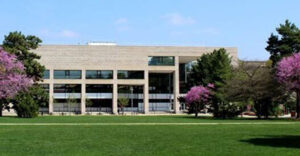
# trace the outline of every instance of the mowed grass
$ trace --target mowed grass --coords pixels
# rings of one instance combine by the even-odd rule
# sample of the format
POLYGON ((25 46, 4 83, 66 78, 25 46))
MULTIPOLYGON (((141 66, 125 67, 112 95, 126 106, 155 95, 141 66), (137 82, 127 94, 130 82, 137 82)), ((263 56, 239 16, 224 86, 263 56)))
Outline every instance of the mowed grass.
POLYGON ((190 116, 47 116, 31 119, 21 119, 13 117, 4 117, 0 118, 0 123, 263 123, 261 124, 238 124, 216 125, 45 125, 41 126, 33 125, 9 125, 11 126, 0 125, 0 155, 300 155, 300 122, 292 120, 248 120, 244 119, 222 120, 217 120, 210 118, 201 118, 195 119, 190 116), (277 124, 289 122, 293 124, 277 124))

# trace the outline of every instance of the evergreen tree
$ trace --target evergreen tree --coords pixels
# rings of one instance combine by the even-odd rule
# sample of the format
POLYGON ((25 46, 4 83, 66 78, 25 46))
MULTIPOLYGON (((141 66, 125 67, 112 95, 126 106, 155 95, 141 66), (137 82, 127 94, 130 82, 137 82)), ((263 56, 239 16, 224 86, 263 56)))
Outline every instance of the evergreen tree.
POLYGON ((267 52, 268 50, 270 54, 270 60, 271 58, 273 65, 272 63, 273 68, 279 60, 283 57, 288 56, 294 53, 296 53, 300 51, 300 31, 298 27, 294 24, 287 20, 286 19, 285 24, 280 24, 280 25, 276 30, 278 34, 279 35, 275 35, 272 33, 267 42, 269 44, 266 48, 267 52))
POLYGON ((215 50, 211 53, 205 54, 200 57, 195 65, 193 65, 189 82, 191 87, 192 86, 196 86, 201 85, 206 86, 210 83, 214 84, 215 86, 214 93, 212 99, 212 104, 213 112, 215 117, 225 117, 225 111, 221 108, 225 108, 224 93, 220 88, 225 85, 226 80, 230 79, 232 75, 232 72, 231 59, 228 54, 224 48, 222 48, 218 50, 215 50))
POLYGON ((40 59, 40 56, 32 52, 30 52, 30 50, 38 48, 39 44, 43 41, 42 40, 35 36, 30 35, 26 36, 24 35, 20 32, 14 31, 16 32, 10 32, 8 36, 4 36, 4 40, 2 45, 5 51, 6 51, 17 56, 17 59, 23 62, 25 69, 26 74, 27 76, 32 78, 34 81, 38 81, 42 80, 43 74, 45 67, 36 60, 40 59))

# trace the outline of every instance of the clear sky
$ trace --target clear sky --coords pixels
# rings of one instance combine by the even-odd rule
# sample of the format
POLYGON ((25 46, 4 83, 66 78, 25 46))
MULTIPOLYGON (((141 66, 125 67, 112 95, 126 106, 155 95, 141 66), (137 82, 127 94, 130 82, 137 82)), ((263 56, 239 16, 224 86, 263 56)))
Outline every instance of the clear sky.
POLYGON ((38 36, 43 40, 43 44, 85 44, 90 41, 108 41, 115 42, 120 45, 167 45, 190 46, 234 46, 238 48, 239 55, 239 59, 264 60, 270 56, 265 50, 266 44, 266 40, 279 24, 288 19, 300 27, 300 0, 188 0, 78 0, 1 0, 0 7, 1 22, 0 23, 0 42, 9 31, 21 31, 25 34, 30 34, 38 36))

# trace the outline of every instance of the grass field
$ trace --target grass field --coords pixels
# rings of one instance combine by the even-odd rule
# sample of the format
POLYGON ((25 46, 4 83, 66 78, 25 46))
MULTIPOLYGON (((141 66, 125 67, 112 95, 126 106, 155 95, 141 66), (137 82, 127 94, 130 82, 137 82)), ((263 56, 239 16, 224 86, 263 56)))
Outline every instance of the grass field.
POLYGON ((292 120, 248 120, 244 119, 226 120, 217 120, 209 118, 202 118, 196 119, 189 116, 46 116, 32 119, 21 119, 13 117, 4 117, 0 118, 0 155, 300 155, 300 122, 292 120), (34 125, 32 124, 44 123, 44 125, 34 125), (67 125, 72 123, 76 123, 79 125, 67 125), (154 123, 159 123, 162 125, 151 125, 154 123), (46 125, 49 123, 61 125, 46 125), (180 125, 180 123, 189 123, 185 125, 180 125), (140 123, 138 126, 131 123, 140 123), (3 125, 5 124, 17 124, 15 125, 3 125), (167 125, 172 122, 174 125, 167 125), (27 125, 17 125, 19 124, 29 124, 27 125), (125 123, 129 123, 126 125, 121 125, 125 123))

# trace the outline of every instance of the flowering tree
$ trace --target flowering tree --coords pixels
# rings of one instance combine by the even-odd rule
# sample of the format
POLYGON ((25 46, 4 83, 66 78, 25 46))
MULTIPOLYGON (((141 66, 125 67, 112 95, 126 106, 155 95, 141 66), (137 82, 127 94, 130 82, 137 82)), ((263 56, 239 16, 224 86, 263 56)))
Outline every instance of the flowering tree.
POLYGON ((295 53, 294 55, 287 57, 283 58, 277 65, 277 73, 276 73, 278 81, 282 84, 284 84, 289 90, 294 91, 296 92, 297 96, 297 105, 296 103, 297 118, 300 118, 300 53, 295 53))
POLYGON ((201 86, 196 86, 192 87, 188 93, 187 94, 185 98, 185 100, 186 102, 195 114, 195 117, 198 117, 198 112, 202 109, 208 104, 211 94, 212 94, 210 90, 210 89, 215 87, 214 86, 213 84, 208 84, 208 86, 206 87, 199 85, 201 86))
POLYGON ((25 73, 24 72, 24 68, 23 64, 19 61, 17 59, 15 55, 10 54, 6 52, 0 47, 0 116, 2 116, 2 111, 5 99, 11 98, 19 92, 19 91, 27 89, 28 87, 32 85, 32 79, 27 77, 25 73))

